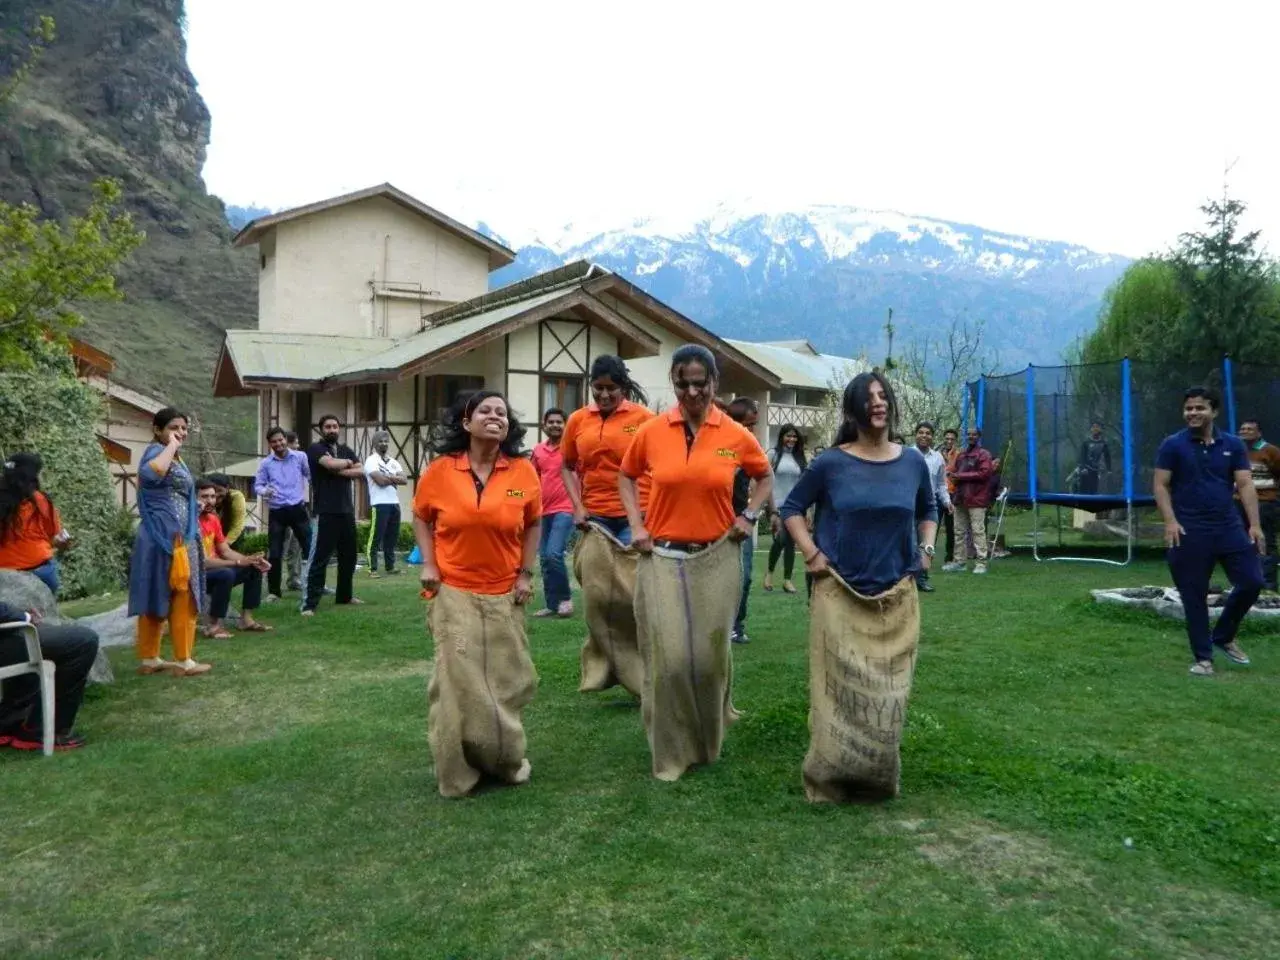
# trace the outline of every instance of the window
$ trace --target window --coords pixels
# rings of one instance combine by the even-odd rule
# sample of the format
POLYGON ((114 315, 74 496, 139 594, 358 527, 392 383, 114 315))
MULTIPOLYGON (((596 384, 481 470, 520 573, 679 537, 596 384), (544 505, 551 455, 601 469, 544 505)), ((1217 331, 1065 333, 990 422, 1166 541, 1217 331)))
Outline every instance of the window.
POLYGON ((461 394, 484 388, 484 377, 463 375, 440 375, 426 377, 425 402, 423 416, 429 423, 440 420, 461 394))
POLYGON ((544 377, 542 383, 542 403, 540 413, 552 408, 559 408, 569 413, 582 406, 583 390, 583 379, 579 377, 544 377))
POLYGON ((357 423, 375 423, 380 421, 380 388, 378 384, 362 384, 354 388, 356 393, 355 418, 357 423))
POLYGON ((313 417, 312 402, 313 397, 311 392, 300 392, 294 394, 294 417, 295 431, 303 448, 308 447, 312 442, 314 421, 313 417))

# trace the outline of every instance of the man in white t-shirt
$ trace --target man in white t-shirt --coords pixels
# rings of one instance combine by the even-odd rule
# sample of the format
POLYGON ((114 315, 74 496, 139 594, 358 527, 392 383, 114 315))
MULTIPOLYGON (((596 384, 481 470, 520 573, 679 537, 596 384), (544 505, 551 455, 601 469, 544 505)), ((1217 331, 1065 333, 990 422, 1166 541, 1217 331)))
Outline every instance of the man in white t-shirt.
POLYGON ((402 467, 396 460, 387 456, 391 436, 385 431, 378 431, 373 438, 373 451, 363 463, 367 480, 369 500, 373 513, 367 549, 368 566, 370 577, 377 577, 378 551, 382 551, 385 570, 389 575, 401 572, 395 568, 395 555, 400 531, 401 515, 398 487, 406 485, 409 481, 402 467))

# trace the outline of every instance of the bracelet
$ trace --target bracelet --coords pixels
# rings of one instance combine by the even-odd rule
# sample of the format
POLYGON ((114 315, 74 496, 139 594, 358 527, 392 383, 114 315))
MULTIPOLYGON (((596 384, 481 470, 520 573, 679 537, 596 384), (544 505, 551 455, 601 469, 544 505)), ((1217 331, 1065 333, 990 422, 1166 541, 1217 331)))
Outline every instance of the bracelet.
POLYGON ((821 553, 821 549, 819 549, 814 551, 814 552, 811 556, 802 558, 806 564, 811 562, 821 553))

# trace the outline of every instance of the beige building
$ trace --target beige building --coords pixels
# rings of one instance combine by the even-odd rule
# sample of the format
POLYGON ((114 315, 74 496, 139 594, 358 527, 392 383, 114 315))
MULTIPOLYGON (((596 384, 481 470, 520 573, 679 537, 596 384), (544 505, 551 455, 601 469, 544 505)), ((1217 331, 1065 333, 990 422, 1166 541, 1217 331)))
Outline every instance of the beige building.
MULTIPOLYGON (((261 255, 259 329, 228 331, 214 374, 216 395, 259 395, 261 434, 277 423, 309 442, 319 417, 333 412, 345 423, 345 440, 363 457, 369 452, 372 433, 385 427, 392 435, 392 453, 415 478, 428 456, 432 428, 460 392, 481 387, 503 391, 520 420, 534 427, 549 406, 572 410, 588 400, 587 370, 602 353, 622 355, 654 407, 670 406, 669 357, 681 343, 703 343, 722 362, 721 394, 753 396, 767 409, 769 393, 784 388, 781 379, 759 360, 707 330, 616 274, 581 261, 494 291, 487 291, 488 272, 513 260, 515 253, 387 185, 255 220, 235 238, 238 245, 257 244, 261 255)), ((762 416, 758 434, 767 440, 767 418, 762 416)), ((407 506, 411 486, 400 493, 407 506)))
POLYGON ((164 402, 123 384, 114 378, 114 361, 111 356, 84 342, 73 338, 70 347, 78 378, 102 395, 104 415, 96 430, 99 443, 110 466, 119 505, 132 510, 136 509, 137 483, 137 466, 141 455, 153 438, 152 421, 154 414, 164 407, 164 402))

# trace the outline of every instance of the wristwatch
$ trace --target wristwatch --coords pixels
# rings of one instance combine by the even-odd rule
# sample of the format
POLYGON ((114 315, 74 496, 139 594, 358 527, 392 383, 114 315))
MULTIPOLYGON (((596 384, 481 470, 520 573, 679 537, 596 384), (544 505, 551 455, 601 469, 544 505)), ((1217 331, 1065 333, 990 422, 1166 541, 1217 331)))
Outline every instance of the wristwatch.
POLYGON ((935 547, 931 544, 922 544, 920 547, 921 551, 927 556, 931 558, 935 555, 935 547))
POLYGON ((750 523, 757 523, 759 516, 759 511, 746 508, 741 512, 741 516, 750 523))

